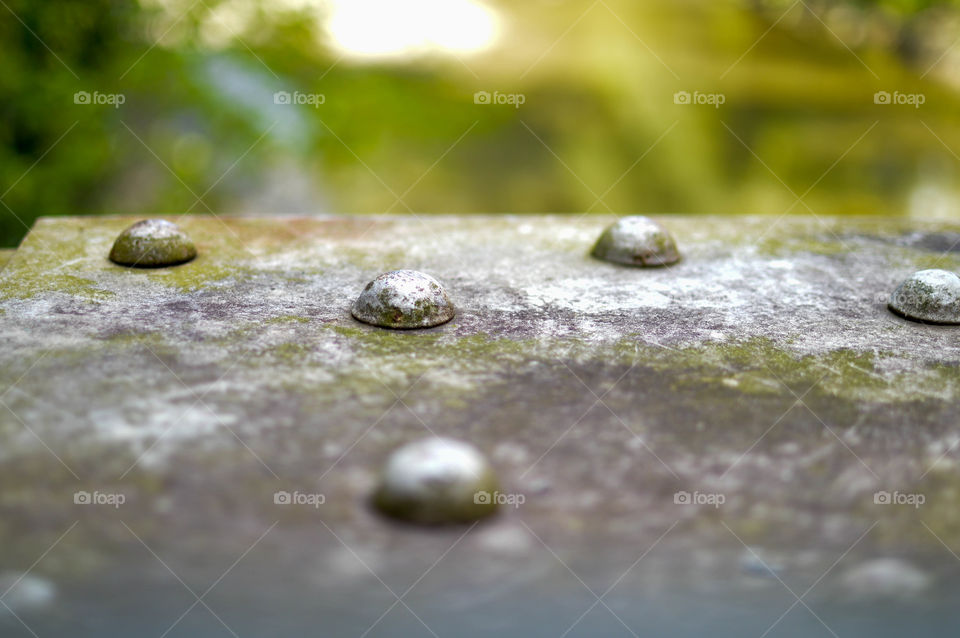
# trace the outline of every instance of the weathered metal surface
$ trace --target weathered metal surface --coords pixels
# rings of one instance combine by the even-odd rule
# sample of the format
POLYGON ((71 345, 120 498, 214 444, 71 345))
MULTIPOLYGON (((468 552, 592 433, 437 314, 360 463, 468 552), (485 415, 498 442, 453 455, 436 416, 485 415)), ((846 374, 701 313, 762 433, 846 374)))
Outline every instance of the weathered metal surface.
POLYGON ((174 266, 195 258, 196 250, 192 240, 174 223, 161 219, 145 219, 135 223, 123 231, 115 241, 109 255, 111 261, 120 265, 145 268, 174 266))
POLYGON ((906 318, 926 323, 960 325, 960 276, 953 272, 940 269, 928 269, 913 274, 902 282, 892 295, 889 305, 890 309, 906 318))
POLYGON ((396 270, 377 276, 365 287, 353 305, 351 314, 357 319, 365 323, 385 328, 408 329, 428 328, 438 326, 452 319, 455 314, 455 309, 441 284, 435 279, 427 274, 409 270, 396 270))
POLYGON ((399 519, 424 524, 440 524, 470 522, 489 516, 496 512, 499 503, 495 496, 500 493, 495 472, 480 452, 471 444, 441 437, 428 436, 423 439, 406 444, 392 452, 385 465, 380 483, 373 498, 374 504, 384 513, 399 519))
POLYGON ((642 267, 656 267, 674 264, 681 258, 675 242, 667 230, 655 221, 643 216, 627 216, 618 220, 602 232, 591 252, 595 258, 614 263, 642 267))
MULTIPOLYGON (((39 636, 161 635, 191 604, 212 585, 216 586, 167 635, 261 635, 360 635, 376 622, 369 635, 560 635, 576 622, 573 635, 652 635, 759 635, 777 621, 771 635, 844 635, 955 635, 960 577, 960 456, 957 417, 960 365, 957 328, 907 322, 886 309, 890 294, 905 277, 926 267, 958 271, 957 226, 888 219, 660 217, 684 251, 684 260, 670 268, 638 269, 599 262, 587 254, 610 216, 417 217, 263 218, 186 217, 177 221, 198 245, 197 259, 170 269, 133 270, 107 260, 112 241, 134 218, 41 219, 0 275, 0 484, 2 565, 44 579, 57 590, 51 606, 16 611, 39 636), (432 433, 470 441, 488 455, 515 506, 473 527, 427 530, 386 520, 368 506, 378 472, 392 448, 432 433), (367 326, 350 317, 350 304, 375 274, 397 268, 421 269, 440 278, 459 308, 455 319, 432 330, 395 332, 367 326), (74 503, 78 490, 103 505, 74 503)), ((8 613, 4 631, 29 633, 8 613)))

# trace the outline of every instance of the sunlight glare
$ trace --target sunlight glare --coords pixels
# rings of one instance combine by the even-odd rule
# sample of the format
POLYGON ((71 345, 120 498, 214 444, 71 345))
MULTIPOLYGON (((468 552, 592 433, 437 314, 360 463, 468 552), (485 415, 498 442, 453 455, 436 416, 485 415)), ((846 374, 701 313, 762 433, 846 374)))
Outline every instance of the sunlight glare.
POLYGON ((497 17, 493 10, 476 0, 330 0, 326 29, 334 47, 347 56, 364 59, 402 59, 429 53, 464 55, 474 54, 489 48, 497 38, 498 24, 497 17))

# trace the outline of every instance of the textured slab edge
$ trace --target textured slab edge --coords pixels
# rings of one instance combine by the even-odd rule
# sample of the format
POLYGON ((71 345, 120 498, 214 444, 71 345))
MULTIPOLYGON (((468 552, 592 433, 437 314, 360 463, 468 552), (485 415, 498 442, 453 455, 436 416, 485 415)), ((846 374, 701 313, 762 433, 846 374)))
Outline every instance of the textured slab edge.
POLYGON ((16 252, 16 249, 0 249, 0 271, 1 273, 7 264, 13 257, 16 252))
MULTIPOLYGON (((219 354, 239 343, 260 343, 261 336, 268 338, 264 345, 277 347, 275 369, 288 372, 308 368, 324 358, 320 350, 279 348, 285 346, 296 347, 298 339, 283 336, 289 331, 305 336, 323 337, 316 341, 334 349, 331 354, 352 354, 359 350, 369 351, 369 358, 381 361, 386 365, 385 372, 412 379, 423 370, 406 361, 411 343, 409 338, 366 329, 352 323, 346 313, 348 302, 344 297, 339 300, 340 305, 318 317, 309 315, 320 306, 311 295, 328 293, 331 286, 345 287, 345 283, 360 285, 365 277, 361 270, 379 269, 379 260, 410 257, 397 251, 398 240, 393 231, 406 225, 411 229, 417 229, 420 222, 408 217, 352 217, 256 219, 234 218, 222 220, 206 217, 187 220, 207 230, 204 241, 220 250, 204 267, 209 270, 174 269, 158 278, 152 275, 119 278, 105 259, 102 249, 114 226, 129 224, 131 218, 94 218, 45 220, 37 229, 43 232, 33 240, 51 242, 64 230, 66 243, 78 251, 72 255, 63 255, 63 265, 55 262, 61 258, 55 250, 44 252, 30 240, 25 247, 44 269, 28 292, 42 296, 49 293, 49 299, 16 298, 4 306, 18 311, 34 302, 36 314, 19 316, 28 325, 41 327, 37 334, 24 337, 20 344, 29 345, 34 337, 39 348, 45 331, 49 336, 58 337, 55 321, 44 312, 59 309, 63 326, 78 325, 78 334, 89 329, 90 323, 70 324, 65 322, 94 318, 109 320, 108 308, 113 298, 123 310, 123 303, 132 299, 126 295, 143 290, 145 281, 160 290, 153 301, 169 303, 172 310, 179 312, 193 312, 200 321, 178 328, 175 321, 168 324, 146 312, 139 318, 151 332, 143 336, 145 342, 162 357, 168 356, 166 365, 144 352, 145 357, 134 359, 153 366, 143 371, 158 374, 157 379, 167 384, 167 397, 171 402, 184 390, 174 382, 165 366, 170 365, 190 383, 201 383, 205 379, 184 374, 201 370, 178 366, 177 353, 188 348, 192 355, 214 366, 218 360, 206 355, 219 354), (271 324, 257 327, 263 318, 257 297, 269 289, 270 279, 281 276, 296 277, 298 272, 304 281, 296 282, 310 295, 296 300, 313 299, 315 304, 296 308, 300 316, 270 316, 271 324), (342 270, 322 274, 311 264, 297 264, 298 249, 308 256, 324 249, 319 240, 334 244, 345 260, 342 270), (71 270, 93 278, 79 291, 62 286, 62 279, 45 280, 48 275, 58 276, 71 270), (215 303, 233 295, 246 298, 245 314, 235 314, 232 306, 215 315, 215 303), (220 343, 213 341, 213 328, 227 317, 230 323, 252 328, 224 334, 220 343), (238 272, 253 272, 257 275, 247 287, 235 287, 238 272), (349 252, 356 247, 347 247, 358 237, 362 237, 362 254, 349 252), (237 236, 249 242, 252 254, 237 245, 237 236), (355 278, 349 279, 343 274, 357 271, 355 278), (148 341, 148 337, 161 338, 159 343, 148 341), (328 275, 334 279, 328 282, 322 279, 328 275), (192 280, 191 272, 200 273, 192 280)), ((862 360, 858 353, 872 353, 870 340, 859 342, 851 349, 859 355, 852 358, 804 360, 802 366, 795 366, 783 356, 792 353, 803 358, 815 344, 795 341, 805 333, 796 322, 789 325, 773 324, 764 328, 768 341, 727 344, 717 342, 708 332, 698 333, 685 350, 633 349, 629 341, 607 343, 607 348, 595 348, 593 340, 622 334, 616 323, 632 319, 626 315, 621 315, 618 304, 586 306, 577 290, 568 295, 563 281, 549 282, 550 268, 566 264, 566 274, 586 266, 590 238, 609 218, 583 218, 582 231, 568 237, 555 237, 544 241, 538 254, 546 259, 530 266, 546 270, 525 273, 537 277, 544 276, 532 289, 527 288, 528 296, 542 302, 537 308, 522 307, 516 312, 501 312, 494 322, 484 317, 480 306, 469 303, 466 315, 452 325, 424 335, 424 339, 437 339, 436 360, 491 365, 496 359, 506 359, 511 355, 536 361, 546 359, 573 366, 580 359, 605 365, 593 371, 590 366, 576 369, 578 375, 590 380, 586 373, 596 372, 601 384, 613 361, 607 358, 623 347, 621 364, 625 370, 640 354, 647 364, 658 364, 656 354, 662 352, 668 359, 663 362, 665 376, 676 375, 678 370, 692 368, 695 375, 701 366, 712 376, 719 374, 722 366, 713 366, 711 359, 724 363, 730 360, 760 363, 775 370, 781 378, 801 393, 816 382, 852 400, 851 389, 869 390, 871 386, 872 359, 862 360), (581 330, 562 334, 544 331, 547 345, 522 336, 522 329, 532 321, 541 321, 540 325, 571 323, 581 330), (824 376, 819 364, 841 365, 844 373, 836 379, 824 376), (490 347, 481 337, 492 327, 497 327, 499 340, 490 347), (577 322, 580 315, 599 318, 592 332, 583 329, 588 324, 577 322), (580 352, 570 351, 572 339, 579 339, 580 352), (505 321, 515 321, 516 325, 505 325, 505 321), (858 367, 865 367, 867 372, 857 371, 858 367)), ((770 243, 759 251, 761 264, 777 264, 787 270, 791 258, 806 269, 797 275, 798 281, 819 283, 821 279, 814 279, 816 272, 832 273, 844 265, 847 256, 842 241, 831 240, 831 234, 853 243, 860 240, 850 236, 856 232, 869 233, 871 237, 879 237, 886 233, 892 239, 900 239, 903 234, 924 226, 911 221, 848 219, 824 221, 802 218, 791 218, 780 221, 774 229, 770 243)), ((723 260, 726 254, 749 246, 748 238, 765 230, 777 220, 769 218, 687 218, 664 218, 665 225, 679 228, 679 240, 695 247, 695 259, 674 271, 660 272, 654 276, 662 278, 669 272, 697 274, 704 265, 723 260)), ((907 378, 917 379, 915 372, 928 362, 923 359, 938 360, 954 357, 957 351, 937 348, 939 338, 950 333, 915 325, 901 325, 896 318, 887 316, 881 302, 865 308, 874 319, 881 318, 886 322, 882 328, 913 336, 891 361, 895 364, 915 366, 906 370, 907 378), (918 342, 926 345, 923 356, 903 357, 903 352, 917 347, 918 342)), ((430 219, 455 230, 459 237, 481 226, 490 226, 490 237, 506 229, 517 234, 526 225, 534 226, 531 232, 537 233, 536 224, 558 220, 566 224, 577 219, 568 216, 544 217, 482 217, 464 218, 444 216, 430 219)), ((727 396, 752 394, 757 398, 778 389, 777 381, 747 372, 709 380, 715 387, 726 388, 727 396)), ((670 306, 659 306, 665 296, 647 292, 640 299, 646 306, 642 321, 636 323, 637 330, 644 329, 657 339, 684 339, 683 335, 670 337, 671 320, 683 319, 678 314, 657 321, 658 312, 670 306)), ((64 352, 87 354, 106 345, 97 341, 100 333, 84 332, 82 349, 68 343, 63 351, 52 352, 49 362, 41 362, 30 380, 42 377, 48 363, 52 366, 64 352)), ((590 263, 590 278, 580 283, 586 293, 593 285, 596 277, 633 281, 638 276, 635 272, 615 267, 590 263)), ((134 340, 136 323, 130 322, 116 335, 117 360, 131 359, 141 344, 134 340)), ((944 520, 932 522, 937 533, 952 540, 956 522, 948 513, 956 508, 943 507, 944 520)), ((761 526, 770 523, 771 515, 761 513, 748 522, 756 529, 751 536, 734 524, 740 535, 749 540, 765 537, 761 526)), ((466 298, 483 296, 493 287, 487 283, 460 278, 460 285, 467 286, 466 298)), ((452 388, 481 376, 468 369, 463 373, 445 374, 444 384, 452 388)), ((843 346, 849 335, 838 337, 825 331, 816 335, 814 341, 827 338, 829 352, 843 346)), ((383 394, 384 389, 375 379, 356 389, 358 396, 371 395, 370 388, 383 394)), ((934 371, 943 377, 943 385, 957 381, 956 369, 948 368, 934 371)), ((914 268, 913 259, 928 258, 918 253, 906 254, 896 268, 914 268)), ((919 537, 938 551, 937 541, 920 526, 913 525, 919 537)), ((764 461, 770 459, 759 450, 740 466, 749 469, 753 460, 764 461)), ((885 283, 875 277, 869 281, 872 291, 878 294, 885 291, 885 283)), ((436 256, 429 251, 434 245, 428 242, 420 246, 425 252, 415 259, 430 259, 436 256)), ((941 401, 956 400, 955 387, 947 385, 941 401)), ((953 468, 947 468, 941 479, 935 473, 930 476, 947 483, 955 476, 953 468)), ((871 244, 875 253, 897 252, 886 244, 871 244)), ((947 485, 942 489, 948 504, 954 502, 953 490, 947 485)), ((905 427, 891 431, 906 438, 915 434, 905 427)), ((770 467, 758 464, 753 470, 759 478, 770 467)), ((854 470, 864 473, 852 456, 845 459, 854 470)), ((878 266, 886 268, 897 259, 886 259, 885 253, 878 266)), ((577 514, 569 516, 570 526, 583 524, 577 514)), ((938 233, 946 228, 942 223, 925 226, 938 233)), ((31 261, 24 260, 21 273, 30 274, 31 261)), ((636 535, 637 529, 634 523, 625 534, 636 535)), ((562 509, 543 507, 553 515, 562 509)), ((588 509, 590 495, 586 493, 584 507, 588 509)), ((651 511, 635 508, 650 518, 651 511)), ((838 285, 838 296, 848 290, 838 285)), ((867 402, 877 400, 874 395, 868 395, 867 402)), ((844 477, 843 483, 854 483, 849 477, 844 477)), ((561 379, 570 376, 560 369, 561 379)), ((641 457, 645 450, 638 448, 636 454, 641 457)), ((426 352, 431 353, 430 344, 424 344, 426 352)), ((24 364, 31 362, 34 357, 25 357, 24 364)), ((652 282, 652 277, 645 275, 643 281, 652 282)), ((939 255, 931 253, 929 259, 938 259, 939 255)), ((836 333, 838 326, 831 325, 830 330, 836 333)), ((896 273, 890 273, 890 280, 896 279, 896 273)), ((850 315, 854 321, 863 315, 850 315)), ((216 450, 216 456, 222 457, 222 450, 216 450)), ((0 277, 6 285, 11 279, 0 277)), ((73 465, 74 456, 66 456, 73 465)), ((435 382, 427 387, 439 388, 435 382)), ((745 444, 735 451, 747 449, 745 444)), ((698 519, 707 520, 707 513, 698 519)), ((841 446, 826 437, 836 447, 841 446)), ((629 521, 622 517, 621 524, 629 521)))

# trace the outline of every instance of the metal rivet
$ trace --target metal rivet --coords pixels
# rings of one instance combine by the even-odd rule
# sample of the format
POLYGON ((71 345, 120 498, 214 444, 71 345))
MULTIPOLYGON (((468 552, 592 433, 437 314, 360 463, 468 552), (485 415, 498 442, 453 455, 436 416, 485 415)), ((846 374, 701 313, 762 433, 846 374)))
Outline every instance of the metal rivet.
POLYGON ((593 257, 610 262, 642 267, 663 266, 677 262, 680 257, 675 241, 668 231, 658 222, 643 216, 628 216, 619 220, 604 230, 591 252, 593 257))
POLYGON ((937 269, 918 271, 900 284, 891 296, 888 305, 891 311, 908 319, 923 322, 945 324, 960 324, 960 278, 955 273, 937 269))
POLYGON ((124 230, 115 240, 109 256, 110 260, 123 266, 150 268, 176 265, 190 261, 197 255, 196 248, 187 234, 174 223, 161 219, 148 219, 136 223, 124 230))
POLYGON ((433 437, 408 444, 394 451, 388 459, 374 498, 375 506, 387 515, 407 521, 426 524, 459 523, 474 521, 494 513, 498 502, 490 497, 500 489, 494 472, 482 454, 470 444, 446 438, 433 437))
POLYGON ((432 277, 421 272, 409 270, 398 270, 381 274, 366 286, 354 304, 352 310, 353 316, 360 321, 381 327, 406 329, 433 327, 451 320, 455 314, 455 308, 440 283, 432 277))

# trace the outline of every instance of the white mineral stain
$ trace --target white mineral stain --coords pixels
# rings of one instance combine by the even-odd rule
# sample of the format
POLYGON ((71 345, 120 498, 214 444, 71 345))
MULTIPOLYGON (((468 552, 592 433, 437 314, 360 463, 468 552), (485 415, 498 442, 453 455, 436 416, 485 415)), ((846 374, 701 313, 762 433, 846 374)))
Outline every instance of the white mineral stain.
POLYGON ((584 313, 592 313, 643 307, 664 308, 670 304, 671 300, 665 293, 670 289, 666 284, 654 284, 643 286, 631 286, 625 283, 605 284, 600 279, 588 278, 578 278, 547 284, 532 284, 522 289, 531 305, 541 307, 549 305, 584 313))

